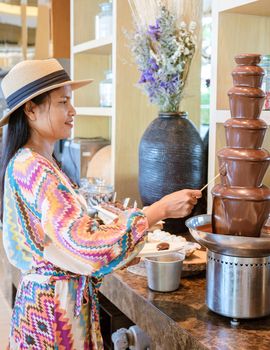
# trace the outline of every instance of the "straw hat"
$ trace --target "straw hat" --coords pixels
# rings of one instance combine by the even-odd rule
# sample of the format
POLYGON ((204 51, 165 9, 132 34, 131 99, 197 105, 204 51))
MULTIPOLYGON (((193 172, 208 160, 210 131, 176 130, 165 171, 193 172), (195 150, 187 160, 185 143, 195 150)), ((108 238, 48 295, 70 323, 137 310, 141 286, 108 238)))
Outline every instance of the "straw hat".
POLYGON ((37 60, 25 60, 15 65, 3 79, 1 85, 3 93, 7 103, 8 109, 7 113, 0 119, 0 127, 8 123, 9 117, 13 112, 25 103, 35 97, 47 91, 63 86, 70 85, 73 90, 79 88, 92 82, 93 80, 91 79, 75 81, 71 81, 71 79, 57 60, 52 58, 53 59, 37 60))

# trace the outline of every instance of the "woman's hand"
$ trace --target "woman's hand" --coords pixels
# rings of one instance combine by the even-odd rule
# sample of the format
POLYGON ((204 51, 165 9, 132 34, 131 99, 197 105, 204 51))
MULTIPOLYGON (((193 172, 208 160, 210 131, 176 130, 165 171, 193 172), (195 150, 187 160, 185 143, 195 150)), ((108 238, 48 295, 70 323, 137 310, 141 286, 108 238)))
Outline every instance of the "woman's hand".
POLYGON ((193 208, 197 203, 198 200, 202 195, 201 191, 197 190, 185 189, 186 190, 181 190, 170 194, 165 196, 158 201, 153 204, 145 209, 144 212, 148 220, 149 227, 150 227, 157 222, 164 219, 169 218, 179 218, 184 217, 190 214, 193 208))
POLYGON ((178 191, 165 196, 160 200, 160 204, 164 206, 165 211, 164 218, 179 218, 184 217, 190 214, 193 208, 197 204, 198 198, 202 197, 201 191, 197 190, 192 190, 187 189, 178 191))

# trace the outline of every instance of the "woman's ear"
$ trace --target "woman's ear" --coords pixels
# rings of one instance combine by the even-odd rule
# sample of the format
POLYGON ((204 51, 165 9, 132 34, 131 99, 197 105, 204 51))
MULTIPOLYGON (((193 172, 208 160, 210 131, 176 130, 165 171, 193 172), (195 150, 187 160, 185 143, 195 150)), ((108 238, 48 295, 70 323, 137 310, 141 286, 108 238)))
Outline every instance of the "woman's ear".
POLYGON ((31 101, 27 101, 29 102, 26 102, 24 107, 24 111, 27 117, 32 121, 36 120, 35 109, 35 104, 31 101))

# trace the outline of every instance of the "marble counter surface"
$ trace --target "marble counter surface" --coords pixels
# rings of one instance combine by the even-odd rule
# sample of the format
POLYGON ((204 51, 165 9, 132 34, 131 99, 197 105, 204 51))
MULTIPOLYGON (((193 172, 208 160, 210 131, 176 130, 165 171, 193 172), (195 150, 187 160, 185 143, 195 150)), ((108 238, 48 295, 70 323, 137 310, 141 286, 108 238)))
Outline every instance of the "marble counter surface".
POLYGON ((146 278, 132 274, 125 269, 108 276, 105 279, 101 291, 105 296, 135 323, 145 331, 146 331, 155 343, 151 349, 178 350, 203 350, 207 349, 216 350, 270 350, 270 317, 259 319, 241 321, 240 325, 236 328, 231 327, 229 318, 220 316, 210 311, 205 304, 205 275, 182 278, 180 287, 177 291, 169 293, 163 293, 153 292, 148 289, 146 278))

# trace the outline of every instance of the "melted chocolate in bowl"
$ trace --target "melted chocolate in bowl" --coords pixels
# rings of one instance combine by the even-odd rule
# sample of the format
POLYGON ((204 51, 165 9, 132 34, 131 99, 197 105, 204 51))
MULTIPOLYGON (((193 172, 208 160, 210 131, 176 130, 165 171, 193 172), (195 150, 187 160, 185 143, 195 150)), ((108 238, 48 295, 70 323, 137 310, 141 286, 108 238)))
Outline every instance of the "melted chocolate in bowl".
POLYGON ((209 233, 213 233, 212 224, 206 224, 204 225, 198 226, 197 225, 196 230, 209 233))
MULTIPOLYGON (((212 224, 204 224, 206 225, 202 225, 196 226, 196 230, 199 231, 209 233, 215 233, 213 229, 212 224)), ((261 232, 261 233, 257 235, 257 237, 261 235, 264 237, 270 236, 270 226, 269 226, 266 224, 262 227, 261 232)), ((232 235, 231 233, 230 235, 232 235)), ((253 238, 253 235, 252 236, 253 238)))
MULTIPOLYGON (((232 72, 234 86, 228 91, 231 115, 233 117, 225 122, 227 147, 220 150, 218 154, 221 184, 215 186, 212 191, 213 198, 212 227, 212 232, 219 234, 253 237, 258 237, 265 222, 268 219, 270 207, 270 191, 267 187, 262 185, 263 179, 269 165, 270 159, 270 155, 268 151, 261 148, 267 127, 266 122, 259 120, 264 100, 264 92, 260 89, 262 80, 264 73, 261 67, 257 65, 260 61, 260 55, 253 54, 237 55, 234 59, 238 65, 232 72)), ((200 227, 201 230, 211 229, 210 227, 200 227)))

